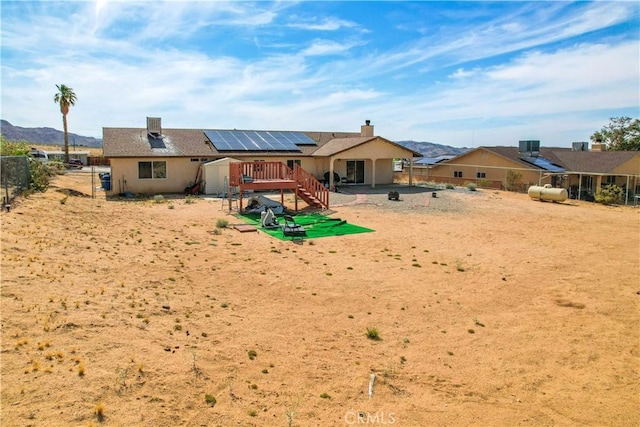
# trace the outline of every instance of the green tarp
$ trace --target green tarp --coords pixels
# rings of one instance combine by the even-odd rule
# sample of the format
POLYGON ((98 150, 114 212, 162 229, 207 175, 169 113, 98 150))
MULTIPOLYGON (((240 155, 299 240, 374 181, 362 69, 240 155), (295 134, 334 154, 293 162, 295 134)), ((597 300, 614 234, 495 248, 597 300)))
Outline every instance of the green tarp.
MULTIPOLYGON (((299 214, 294 217, 296 224, 300 225, 305 228, 306 234, 305 239, 309 239, 332 236, 337 236, 373 232, 374 230, 347 223, 347 222, 338 218, 332 218, 316 213, 314 214, 299 214)), ((291 240, 292 236, 284 236, 281 228, 262 228, 260 222, 260 214, 240 214, 236 216, 248 224, 253 225, 258 229, 276 238, 283 240, 291 240)), ((276 216, 281 226, 284 224, 284 219, 280 216, 276 216)))

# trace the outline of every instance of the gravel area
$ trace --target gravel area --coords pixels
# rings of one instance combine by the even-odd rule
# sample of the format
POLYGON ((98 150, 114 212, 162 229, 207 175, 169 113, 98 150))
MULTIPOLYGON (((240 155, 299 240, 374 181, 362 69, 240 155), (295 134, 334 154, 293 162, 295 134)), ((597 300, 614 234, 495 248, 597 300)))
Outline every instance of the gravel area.
POLYGON ((482 192, 470 192, 465 189, 444 190, 418 186, 412 187, 401 185, 390 185, 373 188, 366 186, 349 186, 341 187, 338 193, 330 192, 330 205, 331 209, 346 206, 359 206, 394 211, 420 210, 436 212, 463 212, 466 208, 467 204, 471 202, 472 198, 484 196, 482 192), (389 191, 398 191, 400 200, 389 200, 388 195, 389 191))

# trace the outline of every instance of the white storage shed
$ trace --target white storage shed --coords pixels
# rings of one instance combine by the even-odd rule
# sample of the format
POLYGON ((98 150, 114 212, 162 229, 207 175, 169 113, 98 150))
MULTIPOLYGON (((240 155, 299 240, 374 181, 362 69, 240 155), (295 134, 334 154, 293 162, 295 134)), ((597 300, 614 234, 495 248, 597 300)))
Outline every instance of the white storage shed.
POLYGON ((208 195, 217 195, 221 197, 225 196, 228 189, 224 186, 228 181, 227 177, 229 176, 229 164, 232 162, 239 162, 239 160, 227 157, 208 162, 202 165, 203 171, 202 178, 205 182, 205 188, 204 193, 208 195))

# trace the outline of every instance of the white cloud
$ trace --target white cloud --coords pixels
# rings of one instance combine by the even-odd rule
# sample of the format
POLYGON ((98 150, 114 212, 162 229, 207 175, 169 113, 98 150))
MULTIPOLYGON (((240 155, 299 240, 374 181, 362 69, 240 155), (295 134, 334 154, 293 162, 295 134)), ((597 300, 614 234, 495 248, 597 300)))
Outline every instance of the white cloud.
POLYGON ((359 26, 354 22, 334 17, 325 17, 321 19, 316 18, 306 19, 295 16, 292 19, 296 21, 287 24, 288 27, 312 31, 334 31, 346 28, 354 28, 359 26))
POLYGON ((217 2, 155 3, 108 2, 96 5, 68 6, 72 12, 64 19, 51 10, 38 17, 2 21, 2 102, 4 118, 17 125, 62 127, 60 112, 53 100, 55 84, 66 83, 77 92, 78 102, 69 115, 70 132, 100 137, 102 126, 143 127, 145 116, 161 116, 166 127, 200 127, 358 131, 365 118, 374 121, 377 134, 393 139, 419 139, 455 145, 508 144, 528 136, 550 141, 582 140, 608 120, 609 112, 639 106, 638 40, 621 42, 615 38, 550 50, 546 44, 580 32, 590 32, 629 16, 629 4, 588 4, 564 13, 564 3, 552 3, 555 13, 526 20, 523 12, 469 26, 463 32, 457 26, 413 40, 378 45, 375 31, 365 38, 358 23, 334 17, 294 21, 296 28, 324 32, 321 39, 287 38, 286 28, 273 24, 282 21, 281 8, 296 8, 296 3, 221 3, 217 2), (191 44, 204 34, 211 43, 229 43, 261 53, 213 50, 191 44), (517 57, 508 54, 490 67, 476 59, 523 49, 517 57), (335 39, 330 32, 341 29, 355 32, 335 39), (437 82, 435 70, 446 71, 437 82), (596 15, 612 12, 598 22, 596 15), (269 23, 263 33, 256 30, 269 23), (367 49, 353 49, 366 43, 367 49))
POLYGON ((339 54, 350 50, 355 46, 360 45, 357 43, 344 43, 336 42, 329 40, 316 40, 309 46, 301 51, 301 55, 306 56, 318 56, 339 54))

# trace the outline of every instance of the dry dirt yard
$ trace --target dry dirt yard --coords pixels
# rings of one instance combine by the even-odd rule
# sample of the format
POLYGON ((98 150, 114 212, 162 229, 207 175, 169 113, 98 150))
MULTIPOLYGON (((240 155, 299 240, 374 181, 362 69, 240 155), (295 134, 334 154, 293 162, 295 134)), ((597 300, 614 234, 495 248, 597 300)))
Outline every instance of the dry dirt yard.
POLYGON ((308 240, 300 244, 277 240, 261 232, 241 233, 231 228, 215 230, 218 219, 240 222, 221 208, 220 200, 169 198, 164 202, 92 198, 89 176, 76 173, 58 177, 48 191, 19 201, 9 213, 2 213, 1 362, 1 425, 6 426, 338 426, 361 425, 434 426, 476 425, 481 426, 628 426, 640 424, 639 333, 640 208, 604 206, 573 201, 560 204, 536 202, 524 195, 495 191, 440 191, 435 199, 429 191, 407 190, 399 202, 388 202, 384 193, 334 195, 333 216, 376 230, 372 233, 308 240), (378 330, 378 341, 366 337, 367 328, 378 330), (368 393, 371 374, 376 374, 371 398, 368 393))

